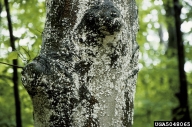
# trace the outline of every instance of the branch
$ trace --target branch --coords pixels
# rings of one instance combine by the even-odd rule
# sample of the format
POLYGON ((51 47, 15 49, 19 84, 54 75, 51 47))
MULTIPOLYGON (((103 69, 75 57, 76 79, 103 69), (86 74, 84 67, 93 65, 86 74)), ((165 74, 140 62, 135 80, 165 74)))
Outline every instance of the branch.
POLYGON ((19 68, 23 68, 23 67, 16 65, 5 63, 4 62, 0 62, 0 64, 2 64, 10 66, 19 68))

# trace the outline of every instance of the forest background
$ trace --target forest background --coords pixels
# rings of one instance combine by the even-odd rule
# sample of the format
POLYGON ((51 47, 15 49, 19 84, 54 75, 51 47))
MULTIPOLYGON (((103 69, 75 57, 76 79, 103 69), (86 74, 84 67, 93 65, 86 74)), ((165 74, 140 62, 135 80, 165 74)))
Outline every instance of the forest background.
MULTIPOLYGON (((174 11, 174 4, 173 0, 136 0, 137 2, 139 13, 139 21, 140 29, 137 38, 140 48, 140 60, 139 64, 140 70, 138 77, 136 94, 135 99, 134 127, 140 127, 144 125, 147 127, 152 127, 154 121, 164 120, 171 121, 176 115, 174 111, 179 105, 177 94, 180 90, 178 60, 177 38, 174 11)), ((33 111, 30 97, 22 85, 21 80, 21 68, 35 57, 37 56, 40 50, 41 46, 42 33, 45 21, 45 0, 33 0, 29 1, 25 0, 9 0, 10 17, 12 21, 11 23, 14 37, 11 39, 14 42, 15 48, 14 52, 10 41, 10 37, 7 16, 8 18, 5 1, 0 0, 0 127, 16 127, 19 121, 22 122, 22 127, 33 127, 33 111), (4 63, 11 64, 16 58, 18 62, 17 69, 18 86, 15 87, 13 80, 13 67, 4 63), (21 108, 21 114, 17 112, 19 107, 21 108), (18 89, 19 92, 14 92, 18 89)), ((185 55, 184 60, 185 60, 184 69, 187 79, 187 92, 188 98, 183 98, 188 100, 190 116, 192 116, 192 54, 192 29, 192 0, 183 0, 178 3, 182 6, 180 18, 181 22, 181 29, 185 55)))

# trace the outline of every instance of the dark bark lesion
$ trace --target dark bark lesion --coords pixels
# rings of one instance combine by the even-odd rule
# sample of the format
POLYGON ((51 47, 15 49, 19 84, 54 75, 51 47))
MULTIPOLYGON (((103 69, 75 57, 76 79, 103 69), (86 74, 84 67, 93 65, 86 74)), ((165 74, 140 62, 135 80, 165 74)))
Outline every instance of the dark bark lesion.
POLYGON ((84 114, 89 116, 87 118, 85 122, 84 120, 84 126, 82 127, 99 127, 99 120, 98 118, 94 118, 92 114, 94 113, 93 108, 94 110, 94 106, 95 104, 99 104, 98 100, 94 97, 88 89, 84 83, 79 89, 79 94, 80 100, 79 100, 81 105, 86 108, 86 112, 88 113, 84 114))
POLYGON ((129 96, 129 93, 127 92, 125 92, 125 99, 126 97, 125 103, 126 105, 124 109, 123 108, 124 114, 123 118, 122 116, 123 125, 126 127, 132 127, 132 119, 129 119, 133 117, 133 108, 134 110, 133 98, 132 100, 129 96))
POLYGON ((101 35, 99 36, 110 35, 114 34, 114 32, 119 32, 122 26, 122 22, 118 19, 122 17, 121 16, 120 11, 116 8, 112 2, 108 1, 109 2, 104 2, 101 4, 93 6, 90 9, 86 10, 86 11, 82 19, 80 24, 78 25, 77 30, 81 31, 79 32, 86 31, 90 31, 91 33, 95 33, 101 35))
POLYGON ((78 10, 78 4, 79 6, 78 0, 76 1, 67 0, 63 1, 58 0, 54 1, 50 1, 50 2, 48 1, 46 2, 48 7, 49 7, 50 10, 48 14, 47 15, 47 21, 50 21, 45 23, 47 24, 44 26, 48 26, 52 28, 56 28, 69 27, 73 27, 75 25, 76 21, 77 18, 76 13, 78 10))
POLYGON ((45 84, 42 81, 43 74, 44 75, 48 75, 52 74, 52 70, 51 72, 50 67, 51 67, 48 60, 45 56, 41 55, 37 57, 33 60, 33 61, 24 67, 21 73, 22 75, 22 81, 30 96, 33 97, 39 93, 42 89, 40 88, 39 90, 39 86, 43 86, 45 84))
POLYGON ((43 55, 40 55, 34 59, 33 62, 30 63, 23 69, 22 74, 25 74, 23 73, 27 71, 27 70, 31 72, 32 73, 39 74, 43 73, 41 74, 51 74, 51 70, 49 69, 50 67, 49 61, 48 61, 47 57, 43 55))
POLYGON ((87 72, 88 74, 88 72, 90 69, 93 62, 91 61, 80 61, 80 62, 75 64, 75 70, 82 76, 84 76, 87 72))
POLYGON ((127 55, 128 49, 128 45, 127 44, 123 44, 120 39, 119 41, 118 41, 116 46, 114 46, 109 43, 108 45, 111 49, 111 51, 114 51, 112 53, 108 55, 110 57, 111 61, 110 67, 115 68, 122 66, 118 64, 119 62, 118 63, 119 58, 127 55))
POLYGON ((113 2, 107 0, 102 3, 97 3, 99 4, 90 7, 90 9, 86 10, 84 15, 80 22, 75 30, 79 39, 77 41, 81 44, 87 48, 83 48, 83 51, 81 49, 79 53, 83 52, 90 57, 86 59, 92 58, 96 58, 100 52, 101 49, 102 51, 105 47, 110 47, 108 48, 112 50, 106 55, 111 59, 111 63, 109 66, 113 68, 116 68, 120 56, 125 56, 128 51, 127 43, 123 44, 118 37, 118 33, 121 31, 122 27, 124 24, 122 20, 122 16, 120 10, 116 8, 113 2), (111 40, 106 42, 106 38, 110 38, 111 40))

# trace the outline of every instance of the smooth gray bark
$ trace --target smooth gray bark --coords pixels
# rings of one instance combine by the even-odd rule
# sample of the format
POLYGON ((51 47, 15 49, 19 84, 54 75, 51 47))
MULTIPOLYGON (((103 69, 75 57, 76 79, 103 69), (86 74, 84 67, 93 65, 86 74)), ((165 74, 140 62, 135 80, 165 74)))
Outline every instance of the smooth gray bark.
POLYGON ((33 102, 34 112, 34 123, 36 127, 131 127, 133 122, 133 105, 138 69, 138 46, 136 42, 136 36, 138 29, 137 7, 134 0, 115 0, 111 1, 107 0, 46 0, 47 10, 47 14, 43 38, 41 53, 30 63, 25 67, 22 73, 22 81, 33 102))

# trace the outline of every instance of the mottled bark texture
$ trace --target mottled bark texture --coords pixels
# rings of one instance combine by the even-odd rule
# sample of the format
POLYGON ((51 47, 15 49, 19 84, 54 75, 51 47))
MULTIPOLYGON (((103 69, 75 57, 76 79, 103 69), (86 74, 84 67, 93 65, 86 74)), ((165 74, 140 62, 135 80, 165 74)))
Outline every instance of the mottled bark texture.
POLYGON ((133 122, 133 105, 136 81, 138 69, 138 46, 136 42, 136 35, 138 30, 137 11, 135 0, 115 0, 111 1, 107 0, 46 0, 47 10, 47 14, 45 26, 43 33, 43 40, 41 52, 36 58, 23 69, 22 76, 22 81, 33 102, 34 112, 34 121, 36 127, 131 127, 133 122))

